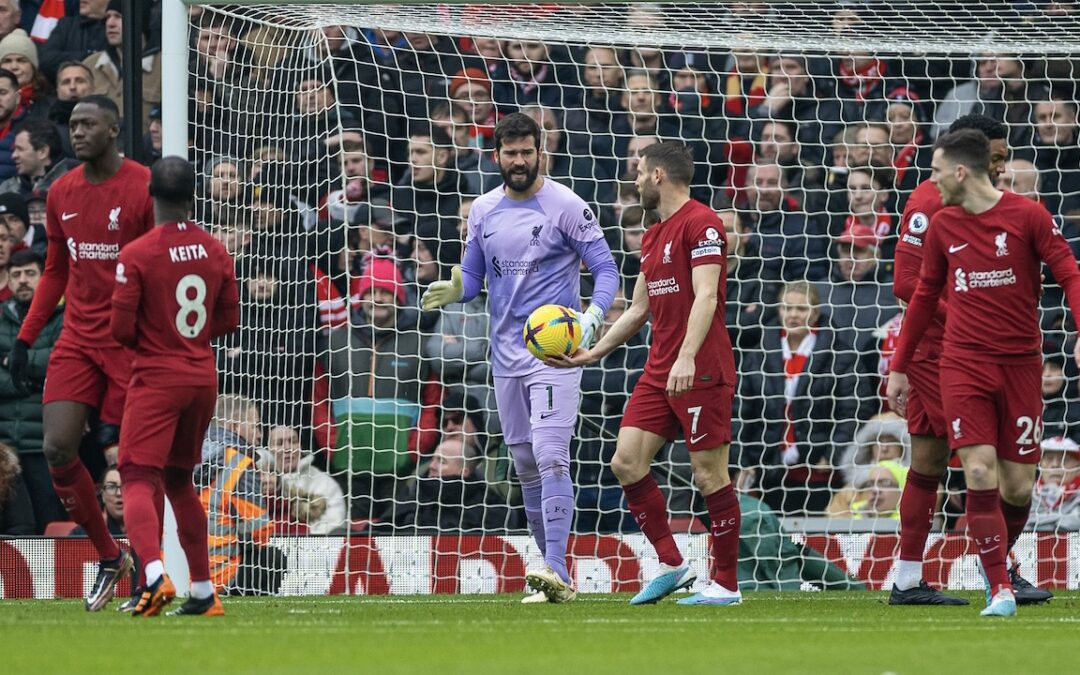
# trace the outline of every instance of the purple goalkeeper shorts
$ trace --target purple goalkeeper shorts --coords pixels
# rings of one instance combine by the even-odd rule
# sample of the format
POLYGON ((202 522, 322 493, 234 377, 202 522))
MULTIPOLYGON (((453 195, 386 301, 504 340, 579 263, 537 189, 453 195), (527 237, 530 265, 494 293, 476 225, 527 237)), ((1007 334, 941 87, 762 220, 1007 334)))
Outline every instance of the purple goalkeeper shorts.
POLYGON ((580 404, 580 390, 581 370, 545 368, 536 372, 518 377, 494 377, 495 394, 499 417, 505 442, 509 445, 533 442, 533 429, 543 428, 564 430, 567 444, 575 431, 580 404))

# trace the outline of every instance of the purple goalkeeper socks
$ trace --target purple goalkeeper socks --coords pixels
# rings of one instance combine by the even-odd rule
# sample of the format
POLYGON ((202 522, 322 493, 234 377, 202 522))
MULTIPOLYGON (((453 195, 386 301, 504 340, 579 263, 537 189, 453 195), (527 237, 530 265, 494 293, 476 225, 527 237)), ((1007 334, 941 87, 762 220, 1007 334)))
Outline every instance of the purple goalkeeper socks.
POLYGON ((569 535, 572 524, 574 511, 573 484, 568 474, 564 470, 552 475, 542 477, 544 532, 547 545, 545 556, 545 563, 566 582, 571 582, 566 563, 566 553, 569 535))
POLYGON ((542 556, 546 556, 546 542, 542 500, 542 483, 538 478, 535 482, 527 483, 522 483, 522 492, 526 516, 530 530, 537 544, 542 556))

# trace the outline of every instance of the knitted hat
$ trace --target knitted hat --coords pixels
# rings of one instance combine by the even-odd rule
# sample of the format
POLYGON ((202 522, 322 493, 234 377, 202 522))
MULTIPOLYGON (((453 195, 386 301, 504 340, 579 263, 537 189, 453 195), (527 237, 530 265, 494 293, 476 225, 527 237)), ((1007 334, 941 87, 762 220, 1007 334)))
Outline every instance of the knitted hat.
POLYGON ((375 287, 388 290, 394 294, 398 303, 405 303, 405 288, 402 273, 393 260, 385 257, 372 257, 363 273, 358 280, 355 289, 355 294, 361 298, 375 287))
POLYGON ((871 227, 862 223, 855 223, 846 228, 838 239, 839 243, 845 243, 857 248, 861 248, 876 247, 878 239, 871 227))
POLYGON ((18 54, 23 56, 29 60, 37 71, 39 67, 39 60, 37 48, 35 44, 23 29, 17 28, 0 40, 0 60, 10 54, 18 54))
POLYGON ((481 68, 471 67, 458 71, 451 79, 448 88, 448 92, 451 97, 462 87, 469 84, 478 84, 490 93, 492 89, 492 83, 488 75, 481 68))
POLYGON ((24 199, 18 193, 10 192, 5 193, 0 193, 0 214, 12 214, 22 219, 23 223, 28 227, 30 223, 30 220, 26 203, 24 199))

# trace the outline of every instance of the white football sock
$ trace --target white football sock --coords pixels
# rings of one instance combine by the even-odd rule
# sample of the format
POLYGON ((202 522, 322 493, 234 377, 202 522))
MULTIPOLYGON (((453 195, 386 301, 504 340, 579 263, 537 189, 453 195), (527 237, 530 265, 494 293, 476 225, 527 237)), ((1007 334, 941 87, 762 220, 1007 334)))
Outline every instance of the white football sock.
POLYGON ((160 559, 151 561, 145 565, 146 586, 148 587, 153 585, 157 580, 163 576, 164 572, 163 564, 160 559))
POLYGON ((923 565, 922 561, 912 561, 900 560, 898 564, 895 585, 899 590, 909 590, 918 586, 922 578, 922 569, 923 565))
POLYGON ((212 583, 208 580, 196 581, 191 583, 190 592, 191 597, 201 600, 206 599, 212 596, 214 591, 212 583))

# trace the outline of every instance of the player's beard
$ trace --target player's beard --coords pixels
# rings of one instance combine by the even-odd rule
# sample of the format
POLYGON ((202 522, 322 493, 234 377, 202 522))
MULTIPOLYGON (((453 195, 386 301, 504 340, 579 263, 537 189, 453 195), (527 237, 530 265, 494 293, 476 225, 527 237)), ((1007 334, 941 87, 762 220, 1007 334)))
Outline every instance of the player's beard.
POLYGON ((519 173, 512 170, 500 169, 501 176, 506 186, 515 191, 522 192, 528 190, 537 179, 539 172, 539 157, 535 163, 536 164, 526 165, 525 171, 519 173))
POLYGON ((645 183, 639 194, 640 205, 644 210, 648 211, 656 209, 659 205, 660 201, 660 192, 650 177, 645 183))

